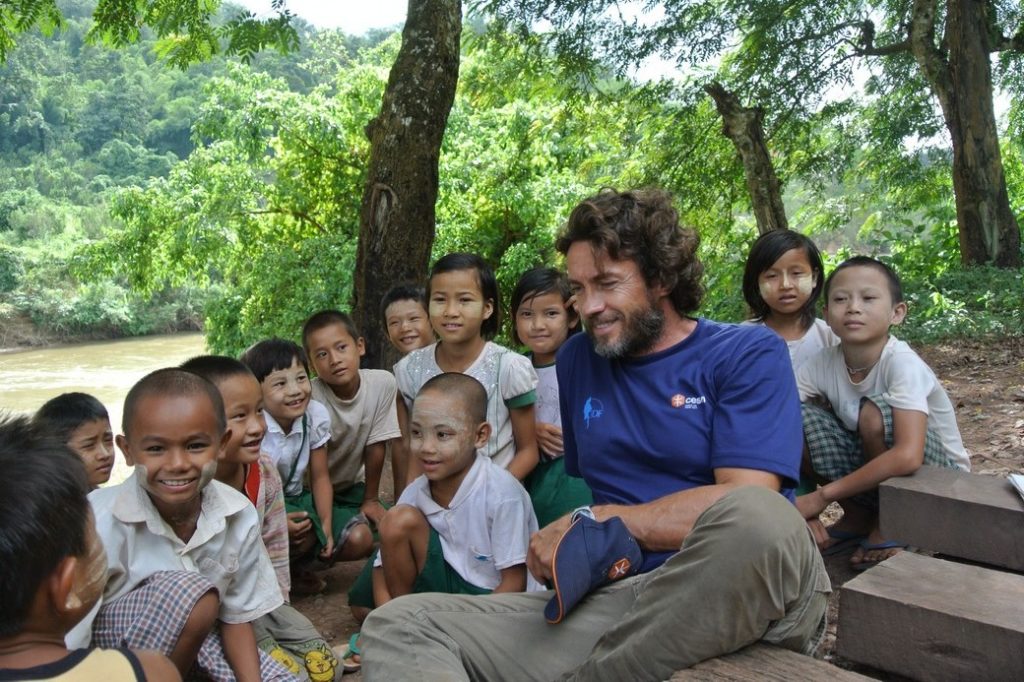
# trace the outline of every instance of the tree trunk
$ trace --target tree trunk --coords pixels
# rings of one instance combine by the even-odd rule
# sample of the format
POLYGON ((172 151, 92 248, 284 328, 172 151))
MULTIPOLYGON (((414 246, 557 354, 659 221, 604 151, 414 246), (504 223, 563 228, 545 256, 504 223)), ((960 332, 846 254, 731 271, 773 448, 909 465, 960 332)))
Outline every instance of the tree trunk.
POLYGON ((966 265, 988 264, 1016 268, 1021 266, 1020 245, 1020 228, 1010 206, 1000 151, 994 111, 987 13, 990 9, 986 0, 947 0, 946 26, 944 43, 948 49, 948 58, 938 47, 935 38, 937 0, 915 0, 911 26, 911 46, 915 58, 938 98, 952 142, 953 154, 953 183, 962 262, 966 265))
POLYGON ((764 111, 759 107, 749 108, 743 107, 734 93, 727 91, 720 83, 712 83, 703 88, 713 99, 723 120, 723 134, 731 140, 739 153, 743 165, 747 189, 750 196, 759 234, 763 234, 778 229, 789 229, 781 194, 781 184, 776 174, 765 140, 762 123, 764 111))
POLYGON ((371 142, 369 169, 361 207, 359 240, 354 285, 354 316, 367 344, 363 367, 390 367, 394 358, 378 309, 380 300, 391 286, 403 281, 424 281, 435 232, 435 206, 438 190, 438 164, 441 144, 458 79, 462 9, 460 0, 411 0, 402 36, 402 45, 392 68, 378 116, 369 123, 366 130, 371 142))

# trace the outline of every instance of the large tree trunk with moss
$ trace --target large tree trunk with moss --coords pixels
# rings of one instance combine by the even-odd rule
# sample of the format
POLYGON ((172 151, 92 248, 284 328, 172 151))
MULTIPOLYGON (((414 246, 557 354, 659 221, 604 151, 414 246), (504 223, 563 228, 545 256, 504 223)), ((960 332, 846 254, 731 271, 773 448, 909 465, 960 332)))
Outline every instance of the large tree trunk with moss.
POLYGON ((390 286, 403 281, 424 281, 435 232, 435 207, 438 191, 438 164, 441 144, 458 81, 462 9, 460 0, 409 0, 408 14, 402 36, 402 46, 392 68, 379 115, 366 126, 372 149, 361 211, 359 241, 353 289, 355 318, 366 340, 365 367, 390 367, 395 357, 388 342, 378 310, 380 300, 390 286))
POLYGON ((990 58, 988 3, 983 0, 947 0, 945 36, 941 43, 936 41, 936 0, 915 0, 911 26, 911 48, 917 62, 939 100, 953 146, 953 181, 962 261, 965 265, 990 264, 1002 267, 1021 267, 1020 228, 1010 206, 1000 151, 994 110, 990 58))
POLYGON ((704 88, 714 101, 717 109, 723 120, 723 134, 732 141, 738 152, 743 166, 747 189, 760 235, 778 229, 789 229, 781 194, 781 184, 775 172, 763 131, 763 110, 757 107, 751 108, 742 106, 737 96, 718 83, 711 83, 704 88))

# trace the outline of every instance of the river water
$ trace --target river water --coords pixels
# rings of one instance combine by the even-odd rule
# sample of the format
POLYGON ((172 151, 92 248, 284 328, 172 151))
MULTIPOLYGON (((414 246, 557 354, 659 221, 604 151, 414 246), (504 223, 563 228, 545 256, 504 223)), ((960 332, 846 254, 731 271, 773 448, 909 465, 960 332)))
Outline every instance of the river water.
MULTIPOLYGON (((104 404, 109 412, 114 433, 119 433, 123 399, 134 383, 153 370, 177 365, 189 358, 206 352, 204 338, 201 333, 186 333, 61 346, 0 354, 0 408, 18 412, 31 413, 48 400, 64 392, 79 391, 92 394, 104 404)), ((128 470, 119 452, 111 480, 122 480, 128 470)))

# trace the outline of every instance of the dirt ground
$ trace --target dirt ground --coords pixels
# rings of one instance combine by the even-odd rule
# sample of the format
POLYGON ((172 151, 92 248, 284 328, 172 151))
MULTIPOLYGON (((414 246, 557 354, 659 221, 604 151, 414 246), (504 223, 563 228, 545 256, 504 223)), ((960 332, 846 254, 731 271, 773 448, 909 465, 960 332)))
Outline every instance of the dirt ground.
MULTIPOLYGON (((1006 476, 1010 473, 1024 472, 1024 339, 1011 339, 994 342, 965 342, 929 346, 917 349, 943 382, 956 408, 960 430, 971 457, 973 470, 987 475, 1006 476)), ((340 563, 321 574, 327 581, 326 591, 314 597, 296 598, 295 605, 313 621, 331 644, 342 644, 358 629, 346 606, 346 593, 361 568, 361 562, 340 563)), ((856 666, 835 656, 835 627, 839 605, 839 587, 856 575, 848 566, 848 556, 829 557, 826 563, 835 590, 830 601, 830 630, 821 653, 825 659, 847 669, 856 666)), ((856 668, 858 672, 883 679, 892 679, 863 668, 856 668)), ((345 678, 348 682, 359 682, 361 675, 350 675, 345 678)), ((833 517, 837 512, 830 508, 833 517)))

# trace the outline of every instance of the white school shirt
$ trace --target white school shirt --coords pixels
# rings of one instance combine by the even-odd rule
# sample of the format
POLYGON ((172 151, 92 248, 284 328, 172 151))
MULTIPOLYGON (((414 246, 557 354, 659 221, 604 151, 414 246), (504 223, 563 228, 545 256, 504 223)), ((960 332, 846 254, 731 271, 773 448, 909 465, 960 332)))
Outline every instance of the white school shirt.
POLYGON ((127 480, 120 484, 98 489, 89 494, 98 533, 107 555, 107 581, 100 603, 67 635, 66 642, 72 648, 90 646, 92 624, 101 603, 114 601, 130 592, 158 571, 191 571, 201 574, 216 586, 221 603, 218 619, 226 623, 246 623, 254 620, 283 604, 282 592, 263 542, 256 509, 245 495, 217 481, 211 481, 201 493, 201 510, 195 532, 187 543, 183 542, 164 521, 139 482, 140 473, 137 469, 127 480))
POLYGON ((879 360, 864 379, 857 384, 850 379, 841 345, 824 349, 804 365, 798 373, 797 381, 801 402, 813 397, 825 398, 847 430, 857 431, 861 397, 880 395, 893 408, 922 412, 927 415, 927 428, 938 436, 948 457, 959 469, 970 471, 969 454, 965 448, 959 431, 953 406, 940 382, 925 362, 904 342, 891 335, 882 352, 879 360))
MULTIPOLYGON (((555 362, 547 365, 534 367, 538 378, 537 391, 537 401, 535 405, 535 422, 551 424, 561 429, 561 416, 559 400, 559 390, 555 362)), ((552 453, 540 449, 541 456, 556 458, 565 455, 562 451, 552 453)))
MULTIPOLYGON (((482 589, 493 590, 500 582, 500 571, 526 562, 530 536, 539 529, 529 496, 518 480, 507 471, 482 454, 478 455, 447 509, 439 505, 431 497, 429 483, 425 475, 419 476, 404 490, 397 503, 416 507, 424 514, 429 524, 439 535, 444 559, 464 580, 482 589)), ((527 591, 545 590, 527 571, 527 591)), ((374 565, 380 567, 382 563, 378 552, 374 565)))
MULTIPOLYGON (((825 321, 820 318, 815 318, 812 324, 801 338, 786 342, 794 374, 809 360, 823 349, 837 345, 840 341, 825 321)), ((741 323, 741 325, 766 326, 763 320, 748 320, 741 323)))
POLYGON ((280 426, 268 412, 264 412, 267 428, 261 447, 274 463, 280 475, 286 497, 296 496, 303 492, 304 475, 308 467, 311 449, 316 449, 326 444, 330 437, 331 420, 326 407, 318 401, 310 399, 306 412, 306 438, 303 446, 303 422, 301 418, 294 420, 289 433, 285 434, 280 426))
MULTIPOLYGON (((464 373, 478 380, 484 387, 488 396, 487 419, 492 428, 491 435, 485 447, 479 450, 505 469, 514 458, 516 449, 511 421, 510 408, 524 407, 535 402, 536 396, 537 376, 529 359, 502 346, 488 341, 479 355, 464 373)), ((395 365, 395 376, 399 390, 411 414, 412 401, 422 386, 431 378, 444 372, 436 363, 436 350, 438 343, 412 351, 395 365)))

